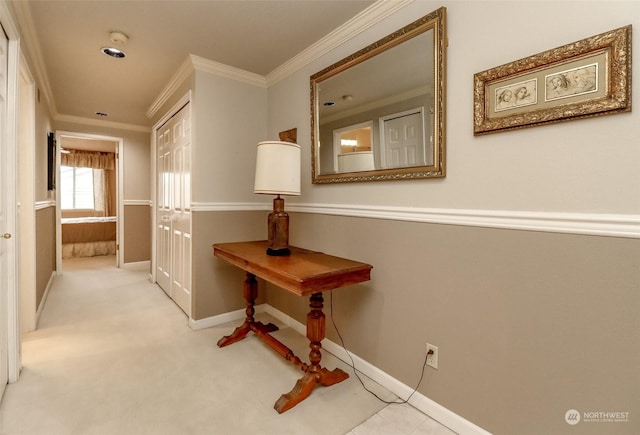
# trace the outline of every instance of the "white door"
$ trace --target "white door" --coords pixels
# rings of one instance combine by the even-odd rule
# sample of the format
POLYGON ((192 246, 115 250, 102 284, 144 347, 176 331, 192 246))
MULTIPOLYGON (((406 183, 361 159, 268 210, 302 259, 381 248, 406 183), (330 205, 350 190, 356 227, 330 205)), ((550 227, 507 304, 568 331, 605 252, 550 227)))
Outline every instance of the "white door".
POLYGON ((12 281, 13 271, 9 264, 9 257, 13 244, 12 235, 8 230, 8 212, 10 208, 8 204, 9 196, 7 190, 14 183, 9 183, 8 170, 9 172, 8 158, 7 127, 6 123, 7 107, 7 91, 8 59, 7 54, 8 42, 4 31, 0 25, 0 236, 0 292, 0 399, 3 395, 8 379, 8 325, 7 321, 8 305, 8 294, 12 281))
POLYGON ((157 163, 157 182, 156 193, 157 197, 156 236, 156 280, 163 289, 187 315, 191 317, 191 211, 190 207, 191 187, 191 127, 190 104, 187 104, 156 131, 157 163))
POLYGON ((381 129, 383 133, 384 149, 382 156, 385 168, 393 168, 415 166, 423 166, 428 163, 425 160, 424 125, 422 111, 413 111, 408 113, 397 114, 392 117, 386 117, 381 120, 381 129))

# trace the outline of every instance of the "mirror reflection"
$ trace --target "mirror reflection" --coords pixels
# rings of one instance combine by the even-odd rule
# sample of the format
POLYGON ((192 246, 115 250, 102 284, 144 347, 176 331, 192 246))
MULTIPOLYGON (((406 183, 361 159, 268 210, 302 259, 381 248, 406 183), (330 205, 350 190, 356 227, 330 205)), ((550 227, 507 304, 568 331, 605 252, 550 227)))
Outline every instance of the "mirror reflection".
POLYGON ((313 183, 436 177, 444 177, 444 44, 444 29, 445 9, 441 8, 375 43, 316 74, 311 77, 312 107, 313 183))

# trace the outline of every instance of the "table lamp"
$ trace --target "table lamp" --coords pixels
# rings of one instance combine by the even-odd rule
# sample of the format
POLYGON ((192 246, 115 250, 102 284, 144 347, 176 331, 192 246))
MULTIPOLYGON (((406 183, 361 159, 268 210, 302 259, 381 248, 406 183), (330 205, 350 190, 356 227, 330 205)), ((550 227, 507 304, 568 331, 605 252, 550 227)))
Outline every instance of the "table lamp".
POLYGON ((254 193, 277 195, 273 202, 273 210, 268 216, 268 243, 267 254, 274 256, 284 256, 290 254, 289 245, 289 216, 284 210, 284 200, 279 195, 300 195, 300 146, 296 143, 280 141, 265 141, 257 144, 257 154, 254 193))

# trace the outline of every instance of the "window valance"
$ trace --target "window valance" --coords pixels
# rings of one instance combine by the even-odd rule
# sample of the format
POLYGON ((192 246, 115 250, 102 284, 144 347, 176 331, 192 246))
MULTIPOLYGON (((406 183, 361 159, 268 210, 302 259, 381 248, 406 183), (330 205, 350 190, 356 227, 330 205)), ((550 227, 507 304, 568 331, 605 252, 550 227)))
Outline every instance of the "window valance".
POLYGON ((69 153, 65 153, 61 154, 61 165, 64 166, 81 167, 97 169, 114 170, 115 168, 115 153, 103 152, 80 151, 76 150, 69 150, 69 153))

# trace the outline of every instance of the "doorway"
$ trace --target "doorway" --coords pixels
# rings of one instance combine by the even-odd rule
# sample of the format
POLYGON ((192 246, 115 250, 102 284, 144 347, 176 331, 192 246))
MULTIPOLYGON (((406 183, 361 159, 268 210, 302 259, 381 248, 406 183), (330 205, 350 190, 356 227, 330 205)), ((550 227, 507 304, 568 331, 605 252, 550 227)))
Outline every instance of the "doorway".
POLYGON ((58 274, 62 274, 64 269, 64 259, 109 256, 113 258, 113 267, 122 267, 123 231, 122 219, 123 213, 122 152, 123 138, 61 131, 57 132, 56 167, 57 177, 56 202, 61 205, 56 210, 56 268, 58 274))

